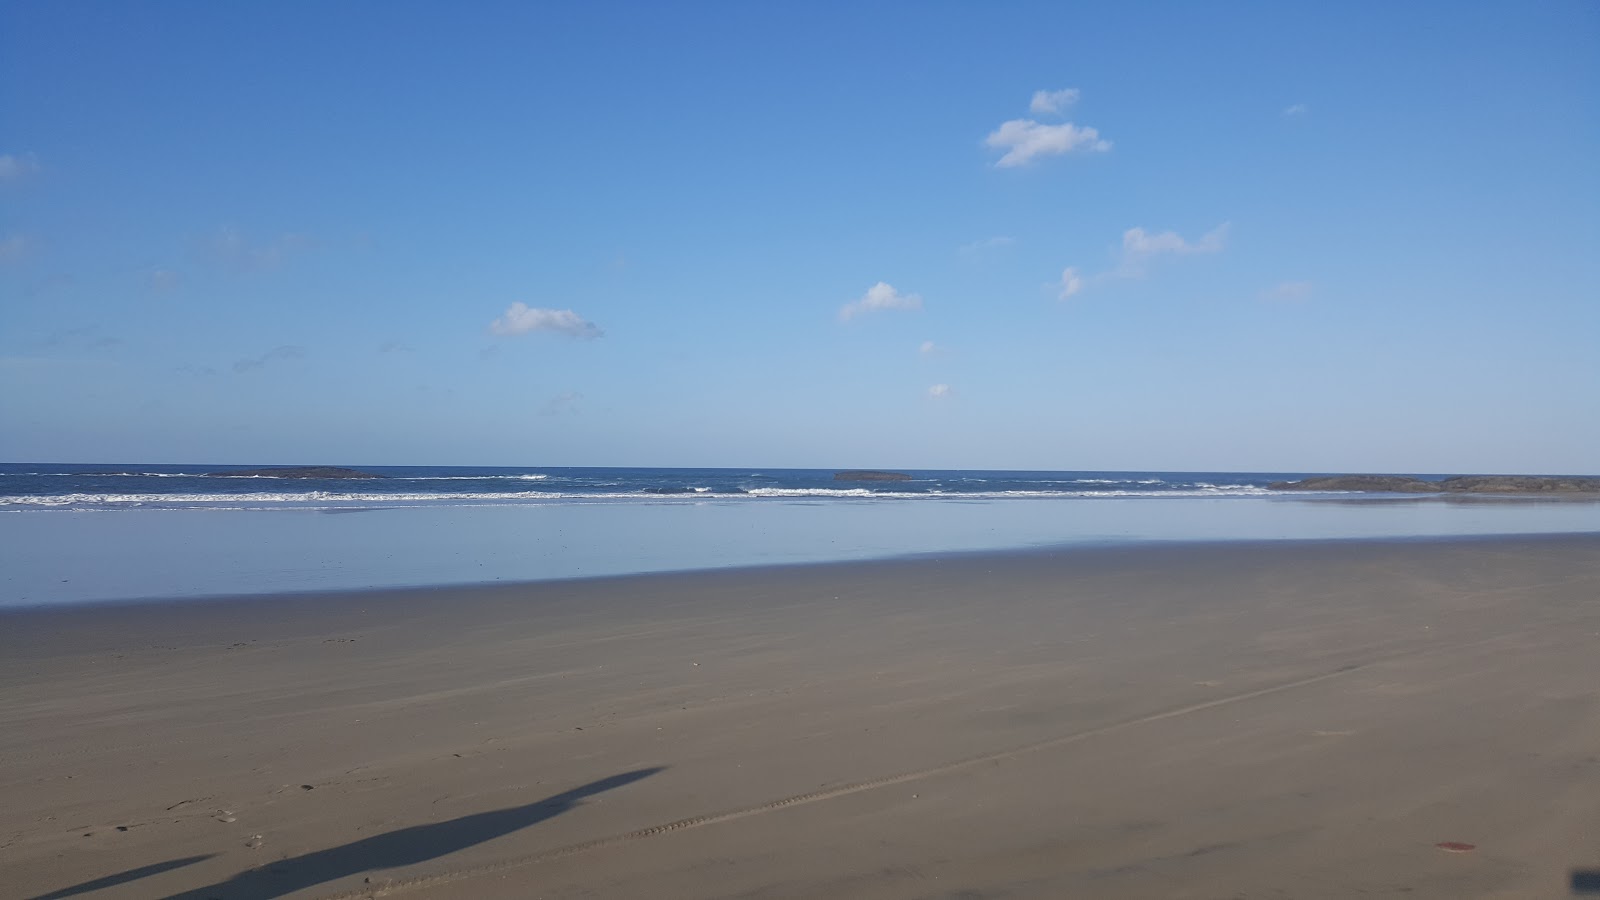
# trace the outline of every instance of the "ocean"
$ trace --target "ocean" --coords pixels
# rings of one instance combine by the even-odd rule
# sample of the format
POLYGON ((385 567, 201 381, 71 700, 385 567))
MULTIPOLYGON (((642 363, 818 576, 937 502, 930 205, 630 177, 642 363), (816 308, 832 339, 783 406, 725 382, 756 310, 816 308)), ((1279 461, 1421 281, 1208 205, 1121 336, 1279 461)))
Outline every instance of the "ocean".
POLYGON ((673 502, 711 499, 737 501, 790 500, 834 501, 1126 497, 1201 497, 1266 495, 1269 482, 1301 476, 1281 473, 910 471, 905 481, 836 481, 832 469, 743 469, 491 467, 350 467, 379 478, 290 478, 256 475, 228 476, 249 466, 4 464, 0 466, 0 509, 234 508, 238 509, 390 507, 424 505, 540 504, 587 502, 673 502))
POLYGON ((913 470, 901 481, 835 481, 833 469, 717 469, 498 467, 360 467, 379 478, 300 479, 217 475, 244 467, 113 464, 0 464, 0 607, 539 580, 741 566, 830 562, 925 554, 1178 541, 1254 541, 1600 532, 1600 502, 1270 491, 1269 483, 1306 473, 1051 472, 913 470))

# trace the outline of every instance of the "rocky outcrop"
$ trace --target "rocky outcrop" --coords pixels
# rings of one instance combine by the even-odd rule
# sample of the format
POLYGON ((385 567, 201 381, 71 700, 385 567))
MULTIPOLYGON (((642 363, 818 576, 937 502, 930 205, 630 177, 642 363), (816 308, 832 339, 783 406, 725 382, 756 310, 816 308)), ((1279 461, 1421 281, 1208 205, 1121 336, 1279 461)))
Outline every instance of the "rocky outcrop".
POLYGON ((1439 484, 1407 476, 1383 475, 1341 475, 1313 477, 1291 482, 1274 482, 1268 486, 1270 490, 1289 491, 1342 491, 1424 493, 1439 492, 1439 484))
POLYGON ((1444 491, 1455 493, 1539 494, 1556 493, 1600 493, 1600 477, 1510 476, 1455 476, 1441 480, 1439 484, 1444 491))
POLYGON ((311 466, 309 467, 275 467, 221 471, 206 473, 209 477, 264 477, 294 479, 379 479, 385 476, 347 468, 327 466, 311 466))
POLYGON ((904 473, 869 470, 849 470, 835 473, 834 481, 907 481, 912 480, 913 476, 904 473))
POLYGON ((1486 494, 1557 494, 1600 493, 1600 477, 1524 476, 1453 476, 1435 482, 1407 476, 1387 475, 1341 475, 1311 477, 1299 481, 1271 483, 1268 489, 1282 491, 1335 491, 1413 493, 1486 494))

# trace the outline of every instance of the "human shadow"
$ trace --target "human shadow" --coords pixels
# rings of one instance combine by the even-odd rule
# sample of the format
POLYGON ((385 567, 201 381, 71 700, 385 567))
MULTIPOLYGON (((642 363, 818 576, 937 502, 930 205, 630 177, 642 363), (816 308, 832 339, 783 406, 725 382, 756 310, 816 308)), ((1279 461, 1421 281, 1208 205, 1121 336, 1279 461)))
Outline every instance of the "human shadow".
MULTIPOLYGON (((399 829, 335 847, 277 861, 238 874, 225 881, 170 896, 169 900, 266 900, 346 876, 372 870, 394 868, 432 860, 550 819, 578 806, 584 798, 630 784, 663 771, 665 767, 652 767, 614 775, 526 805, 474 814, 442 822, 399 829)), ((45 896, 57 898, 92 889, 88 883, 45 896)))
POLYGON ((1571 894, 1600 894, 1600 869, 1575 869, 1570 873, 1571 894))
POLYGON ((55 900, 102 889, 122 884, 176 869, 212 858, 216 854, 206 854, 166 861, 124 871, 30 898, 30 900, 55 900))

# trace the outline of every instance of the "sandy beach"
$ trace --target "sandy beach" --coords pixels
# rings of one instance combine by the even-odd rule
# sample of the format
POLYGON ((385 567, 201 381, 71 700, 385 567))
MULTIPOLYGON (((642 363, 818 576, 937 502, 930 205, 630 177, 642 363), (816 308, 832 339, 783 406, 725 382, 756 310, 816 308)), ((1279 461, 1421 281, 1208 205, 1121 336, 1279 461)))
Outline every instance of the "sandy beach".
POLYGON ((1107 898, 1562 897, 1600 890, 1600 536, 1435 541, 1172 544, 700 572, 529 584, 21 610, 0 615, 0 895, 18 897, 783 898, 1107 898))

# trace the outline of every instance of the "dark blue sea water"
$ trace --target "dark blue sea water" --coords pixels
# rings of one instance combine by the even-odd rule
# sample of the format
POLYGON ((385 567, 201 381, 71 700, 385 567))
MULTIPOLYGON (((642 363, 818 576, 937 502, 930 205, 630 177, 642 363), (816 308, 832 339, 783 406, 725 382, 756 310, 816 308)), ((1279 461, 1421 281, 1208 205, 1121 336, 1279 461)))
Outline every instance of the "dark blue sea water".
POLYGON ((84 465, 46 464, 0 464, 0 509, 217 508, 328 508, 376 506, 513 504, 604 501, 761 500, 869 501, 876 499, 966 499, 1110 497, 1206 497, 1263 495, 1269 482, 1300 476, 1282 473, 1216 473, 938 470, 906 472, 913 477, 905 481, 836 481, 832 469, 710 469, 498 467, 351 467, 382 478, 302 479, 228 476, 240 466, 107 464, 84 465))

